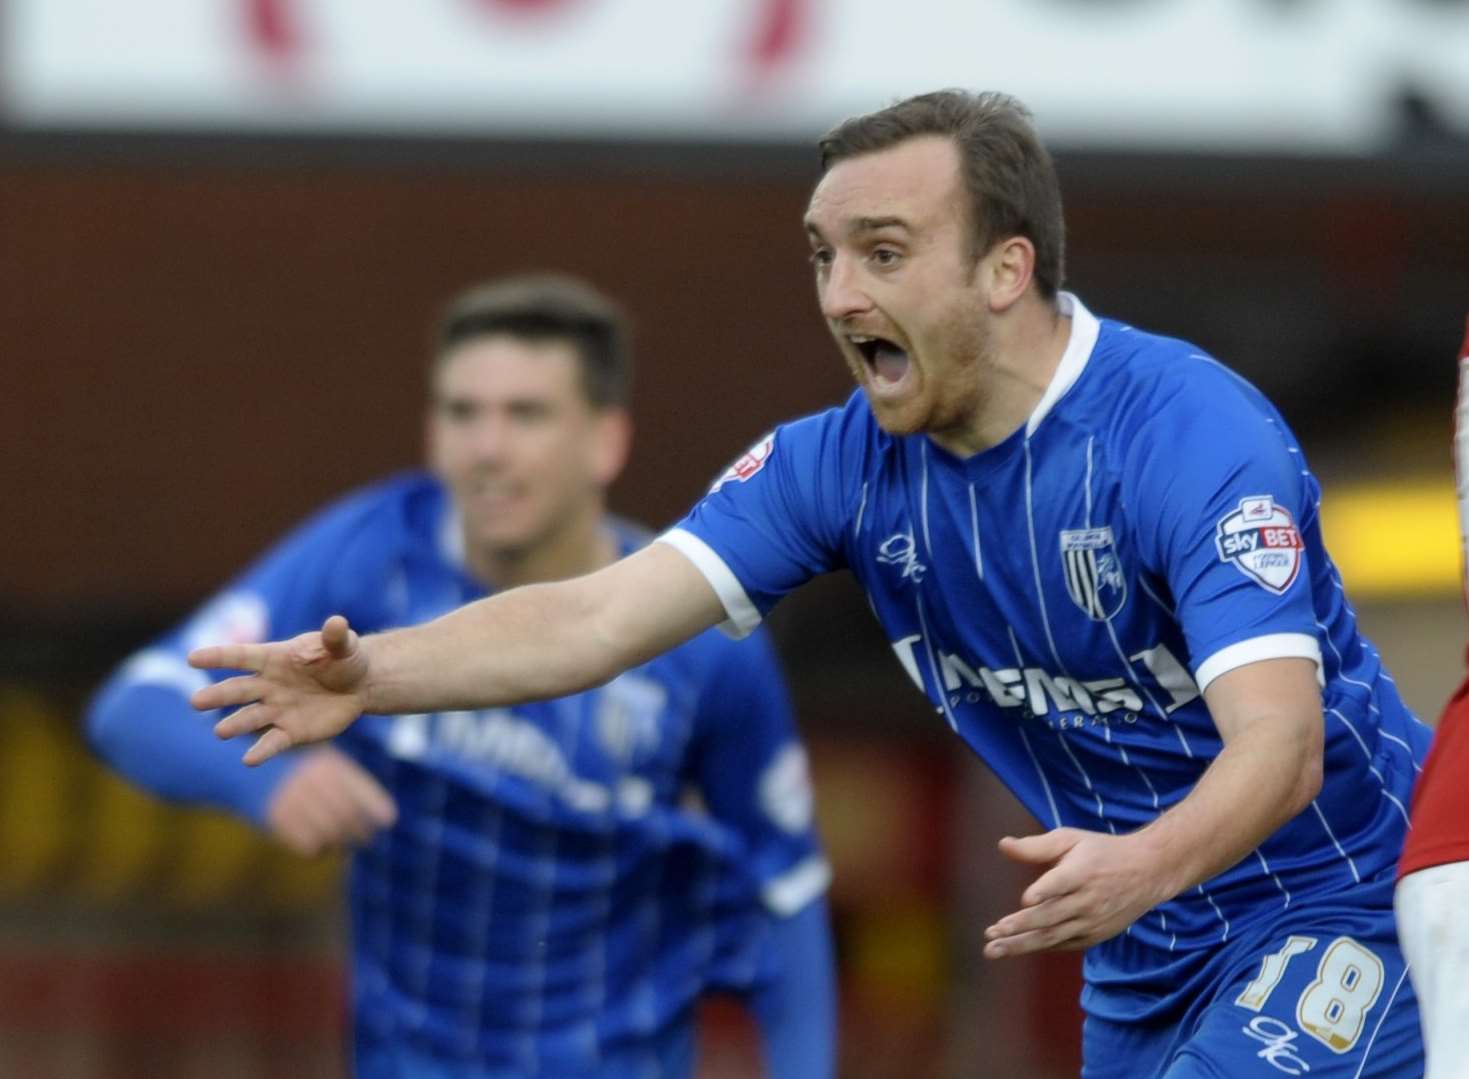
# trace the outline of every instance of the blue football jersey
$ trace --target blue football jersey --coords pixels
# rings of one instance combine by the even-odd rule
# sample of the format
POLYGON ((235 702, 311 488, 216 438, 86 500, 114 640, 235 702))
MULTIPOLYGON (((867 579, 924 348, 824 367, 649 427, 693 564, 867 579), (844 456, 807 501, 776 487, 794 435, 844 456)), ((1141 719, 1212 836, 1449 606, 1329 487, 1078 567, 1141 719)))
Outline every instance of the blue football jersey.
MULTIPOLYGON (((712 631, 599 687, 571 697, 501 709, 392 717, 364 716, 335 742, 378 778, 398 803, 398 820, 352 858, 349 883, 356 1031, 360 1052, 391 1045, 448 1065, 454 1074, 642 1075, 633 1062, 688 1024, 692 1001, 706 988, 750 989, 767 976, 765 941, 771 917, 798 911, 824 892, 830 873, 816 840, 806 763, 768 639, 740 645, 712 631)), ((136 656, 114 677, 115 688, 146 682, 188 691, 205 678, 182 663, 188 649, 212 641, 282 639, 314 628, 336 611, 365 633, 426 621, 485 594, 464 568, 458 522, 444 489, 430 477, 410 474, 364 490, 326 509, 272 550, 170 638, 136 656)), ((241 789, 219 794, 257 821, 274 780, 233 764, 241 789)), ((648 537, 611 521, 626 552, 648 537)), ((150 786, 186 797, 163 776, 150 786)), ((239 747, 219 747, 235 762, 239 747)))
POLYGON ((950 727, 979 753, 1042 824, 1121 833, 1143 826, 1186 796, 1223 745, 1201 695, 1212 680, 1238 666, 1273 657, 1305 657, 1318 664, 1325 706, 1325 781, 1313 802, 1236 866, 1144 915, 1127 933, 1090 950, 1085 969, 1092 986, 1142 979, 1164 984, 1184 952, 1207 950, 1291 906, 1391 875, 1406 827, 1409 791, 1429 733, 1403 706, 1377 652, 1360 634, 1319 530, 1320 489, 1284 420, 1256 389, 1191 345, 1093 317, 1073 296, 1060 297, 1072 334, 1051 384, 1026 424, 998 445, 963 459, 921 435, 894 437, 882 432, 860 392, 842 406, 778 428, 737 461, 681 524, 661 538, 687 554, 720 594, 733 632, 749 631, 781 596, 815 574, 846 566, 863 586, 901 664, 950 727))

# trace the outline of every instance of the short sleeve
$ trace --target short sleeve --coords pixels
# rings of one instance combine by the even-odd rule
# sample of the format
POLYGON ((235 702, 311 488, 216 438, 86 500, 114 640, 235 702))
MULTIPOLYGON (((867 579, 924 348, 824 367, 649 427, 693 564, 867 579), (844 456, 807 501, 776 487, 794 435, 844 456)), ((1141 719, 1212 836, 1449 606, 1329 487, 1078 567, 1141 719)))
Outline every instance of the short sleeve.
POLYGON ((1191 669, 1201 690, 1225 671, 1259 660, 1284 657, 1308 658, 1321 665, 1306 533, 1316 526, 1318 491, 1292 435, 1258 391, 1210 359, 1179 361, 1197 365, 1160 392, 1137 429, 1124 456, 1123 492, 1145 566, 1165 582, 1188 645, 1191 669))
POLYGON ((734 637, 749 633, 780 598, 811 578, 846 564, 840 540, 852 512, 854 481, 862 469, 862 425, 848 405, 785 425, 766 435, 730 466, 682 522, 658 538, 685 553, 719 594, 729 619, 720 627, 734 637))

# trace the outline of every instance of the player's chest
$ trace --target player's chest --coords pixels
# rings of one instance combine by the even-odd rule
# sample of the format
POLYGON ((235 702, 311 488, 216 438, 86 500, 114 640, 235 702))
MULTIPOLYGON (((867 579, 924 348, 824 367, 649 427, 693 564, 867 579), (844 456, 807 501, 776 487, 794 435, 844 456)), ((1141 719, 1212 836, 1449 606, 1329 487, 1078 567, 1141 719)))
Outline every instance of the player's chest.
POLYGON ((567 697, 504 708, 452 711, 397 718, 388 737, 388 751, 397 756, 432 757, 463 769, 507 774, 553 786, 576 779, 608 782, 635 773, 660 786, 676 775, 692 734, 692 717, 676 687, 636 669, 597 689, 567 697))
POLYGON ((986 665, 1023 666, 1039 661, 1087 670, 1097 665, 1093 657, 1115 657, 1117 650, 1151 645, 1167 601, 1143 567, 1118 485, 1100 468, 1094 452, 1090 470, 1083 455, 1079 467, 1063 467, 1021 455, 1007 465, 975 476, 955 467, 906 468, 884 478, 885 497, 871 500, 851 533, 852 563, 894 640, 918 635, 986 665))

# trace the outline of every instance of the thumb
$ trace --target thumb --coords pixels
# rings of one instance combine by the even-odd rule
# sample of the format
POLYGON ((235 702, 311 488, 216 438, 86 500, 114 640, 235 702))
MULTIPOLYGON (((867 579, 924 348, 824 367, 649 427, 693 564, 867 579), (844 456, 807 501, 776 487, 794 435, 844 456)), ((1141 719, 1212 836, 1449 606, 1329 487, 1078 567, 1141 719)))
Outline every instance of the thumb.
POLYGON ((1039 834, 1019 838, 1011 836, 1003 837, 998 844, 1000 853, 1014 861, 1032 865, 1049 865, 1057 861, 1078 842, 1084 833, 1078 829, 1068 828, 1058 828, 1039 834))
POLYGON ((358 636, 351 628, 346 618, 340 615, 332 615, 324 623, 321 632, 322 645, 329 656, 335 659, 345 658, 355 650, 358 636))

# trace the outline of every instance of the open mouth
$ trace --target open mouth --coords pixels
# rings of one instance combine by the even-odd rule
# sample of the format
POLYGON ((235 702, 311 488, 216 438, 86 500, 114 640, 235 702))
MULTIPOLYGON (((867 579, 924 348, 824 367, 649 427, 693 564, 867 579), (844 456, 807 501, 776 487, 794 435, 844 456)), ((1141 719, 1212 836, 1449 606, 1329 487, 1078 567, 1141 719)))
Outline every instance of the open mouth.
POLYGON ((891 341, 881 337, 868 335, 851 335, 849 340, 863 358, 873 378, 881 383, 894 384, 900 382, 909 370, 910 360, 907 351, 891 341))

